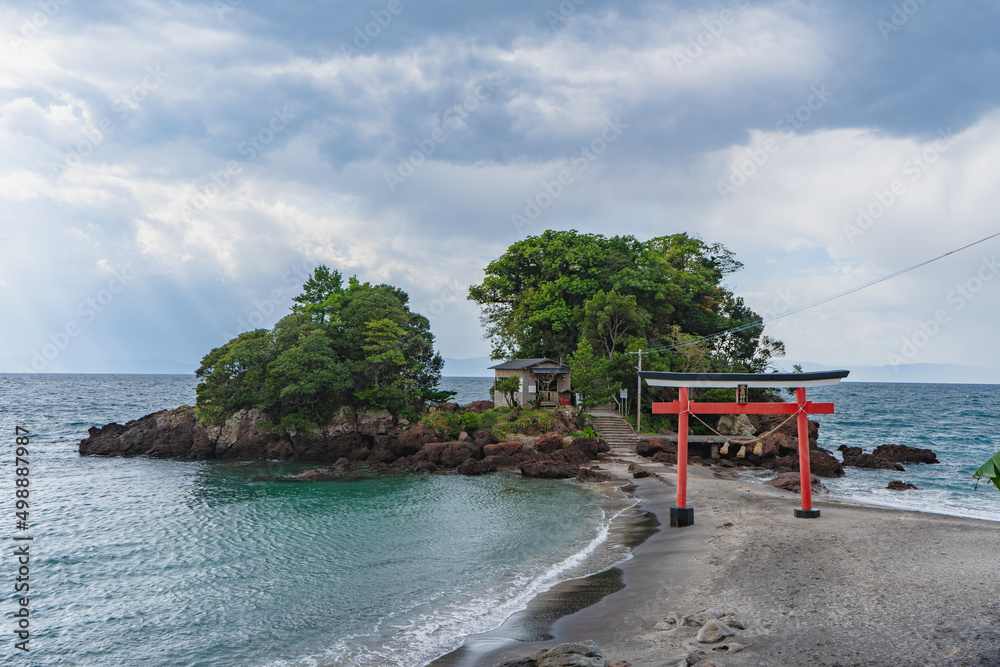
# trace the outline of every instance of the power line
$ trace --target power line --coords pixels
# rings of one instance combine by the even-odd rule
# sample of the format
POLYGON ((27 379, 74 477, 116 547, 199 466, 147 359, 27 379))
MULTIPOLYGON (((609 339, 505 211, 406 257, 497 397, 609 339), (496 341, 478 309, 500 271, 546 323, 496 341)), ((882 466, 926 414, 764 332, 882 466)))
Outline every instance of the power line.
POLYGON ((678 349, 695 345, 733 333, 757 327, 776 320, 840 298, 886 281, 927 265, 964 250, 1000 236, 999 232, 927 260, 847 290, 789 310, 766 319, 762 318, 730 329, 684 343, 641 351, 645 354, 678 349))

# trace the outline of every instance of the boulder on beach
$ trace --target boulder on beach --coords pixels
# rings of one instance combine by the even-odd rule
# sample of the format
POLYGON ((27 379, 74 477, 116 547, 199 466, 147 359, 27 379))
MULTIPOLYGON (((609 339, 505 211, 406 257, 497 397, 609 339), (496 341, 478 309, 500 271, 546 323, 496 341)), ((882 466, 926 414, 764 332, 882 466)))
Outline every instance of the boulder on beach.
POLYGON ((552 648, 543 649, 526 658, 505 661, 496 665, 496 667, 610 667, 611 663, 603 655, 598 645, 590 639, 584 642, 560 644, 552 648))
POLYGON ((887 490, 901 491, 910 490, 919 490, 917 486, 898 480, 894 480, 889 482, 887 486, 887 490))
MULTIPOLYGON (((766 482, 766 484, 780 489, 797 493, 801 493, 801 477, 799 472, 787 472, 779 475, 775 478, 766 482)), ((811 486, 814 492, 820 492, 825 489, 819 479, 816 475, 811 475, 811 486)))

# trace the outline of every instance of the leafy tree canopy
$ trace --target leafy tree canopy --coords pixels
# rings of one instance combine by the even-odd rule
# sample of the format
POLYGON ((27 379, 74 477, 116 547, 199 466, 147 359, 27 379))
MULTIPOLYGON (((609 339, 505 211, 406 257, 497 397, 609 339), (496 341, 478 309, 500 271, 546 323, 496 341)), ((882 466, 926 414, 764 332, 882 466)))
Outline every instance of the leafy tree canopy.
MULTIPOLYGON (((492 345, 494 359, 547 357, 556 359, 605 357, 610 363, 601 365, 597 377, 586 380, 596 388, 602 378, 606 389, 635 376, 635 362, 622 358, 627 352, 683 344, 761 319, 723 284, 725 277, 743 267, 722 244, 709 244, 686 234, 663 236, 642 242, 631 236, 609 236, 550 230, 511 245, 505 253, 486 267, 484 282, 470 287, 469 298, 481 305, 481 320, 492 345)), ((774 356, 783 355, 783 344, 763 335, 763 327, 759 325, 720 336, 710 341, 644 356, 644 368, 652 370, 691 371, 765 372, 774 356)))
POLYGON ((408 310, 408 294, 390 285, 373 285, 351 278, 345 288, 340 273, 320 265, 306 283, 291 312, 271 329, 244 333, 206 355, 196 375, 202 380, 198 387, 196 410, 201 419, 218 424, 240 409, 261 408, 275 425, 285 430, 307 430, 324 424, 339 406, 386 408, 396 416, 418 411, 425 402, 446 400, 452 393, 436 390, 444 360, 433 349, 434 340, 427 318, 408 310))

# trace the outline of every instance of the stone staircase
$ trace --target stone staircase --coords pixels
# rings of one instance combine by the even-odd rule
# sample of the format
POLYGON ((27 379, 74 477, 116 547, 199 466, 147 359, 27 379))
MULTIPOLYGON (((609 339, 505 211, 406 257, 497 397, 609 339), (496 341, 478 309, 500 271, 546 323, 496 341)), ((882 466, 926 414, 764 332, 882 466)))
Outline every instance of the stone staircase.
POLYGON ((611 411, 596 411, 590 413, 593 421, 594 427, 611 448, 612 453, 625 454, 634 454, 638 438, 631 426, 619 413, 611 411))

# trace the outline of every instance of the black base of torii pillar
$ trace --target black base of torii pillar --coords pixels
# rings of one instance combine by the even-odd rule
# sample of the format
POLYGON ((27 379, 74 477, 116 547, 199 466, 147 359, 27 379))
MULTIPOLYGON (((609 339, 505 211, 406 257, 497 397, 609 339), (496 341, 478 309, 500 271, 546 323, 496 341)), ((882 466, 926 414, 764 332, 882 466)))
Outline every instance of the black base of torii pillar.
POLYGON ((694 525, 694 508, 690 507, 682 507, 672 506, 670 509, 670 527, 684 527, 694 525))
POLYGON ((677 504, 670 509, 670 527, 686 527, 694 524, 694 510, 686 504, 689 414, 778 414, 796 415, 798 428, 801 508, 793 510, 795 518, 820 518, 820 510, 812 508, 808 426, 808 414, 834 414, 834 403, 814 403, 806 400, 806 386, 829 385, 838 384, 850 371, 837 371, 806 373, 733 374, 725 373, 668 373, 640 371, 639 376, 651 386, 678 387, 678 400, 671 403, 653 403, 653 414, 678 414, 678 443, 677 504), (737 389, 738 403, 692 403, 689 399, 690 387, 731 387, 737 389), (796 403, 748 403, 746 399, 748 387, 765 388, 795 387, 796 403))

